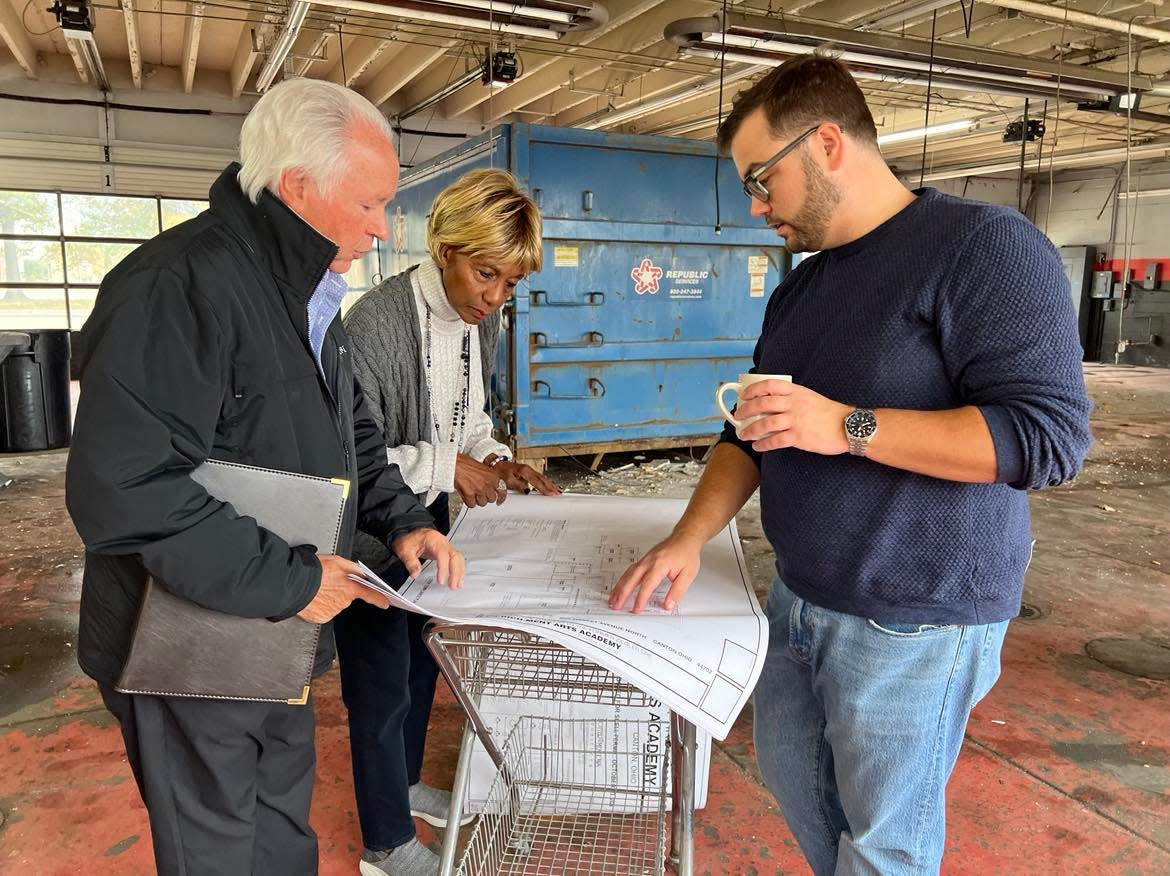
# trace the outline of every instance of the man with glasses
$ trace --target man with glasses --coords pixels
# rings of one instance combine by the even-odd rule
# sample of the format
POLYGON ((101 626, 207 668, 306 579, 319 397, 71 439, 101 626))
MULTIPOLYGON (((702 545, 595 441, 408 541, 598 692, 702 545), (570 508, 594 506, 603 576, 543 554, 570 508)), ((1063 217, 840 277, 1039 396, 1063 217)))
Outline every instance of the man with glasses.
POLYGON ((614 588, 611 606, 641 609, 664 578, 671 582, 665 606, 672 609, 696 577, 702 544, 725 526, 759 486, 764 531, 776 553, 777 576, 768 599, 769 651, 755 696, 755 742, 761 769, 814 873, 937 873, 945 844, 945 787, 961 746, 968 714, 998 678, 1001 646, 1009 619, 1017 615, 1032 544, 1026 491, 1058 484, 1076 475, 1091 442, 1075 316, 1060 260, 1052 244, 1017 211, 903 186, 883 162, 865 98, 843 64, 808 55, 785 63, 743 94, 719 130, 719 146, 731 154, 752 207, 797 252, 816 252, 786 277, 768 303, 753 371, 793 377, 754 383, 741 394, 737 417, 755 422, 725 431, 685 513, 671 535, 625 573, 614 588))

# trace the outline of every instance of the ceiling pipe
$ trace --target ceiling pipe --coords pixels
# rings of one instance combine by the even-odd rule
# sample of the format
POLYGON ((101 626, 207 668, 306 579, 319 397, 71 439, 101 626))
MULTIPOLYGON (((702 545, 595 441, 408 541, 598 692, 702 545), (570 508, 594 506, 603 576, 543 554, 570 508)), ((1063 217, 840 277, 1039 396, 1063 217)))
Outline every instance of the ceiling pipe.
POLYGON ((1017 11, 1028 16, 1058 23, 1066 22, 1084 28, 1123 34, 1156 41, 1162 43, 1170 43, 1170 31, 1154 27, 1080 11, 1067 6, 1038 2, 1034 0, 980 0, 989 5, 1017 11))

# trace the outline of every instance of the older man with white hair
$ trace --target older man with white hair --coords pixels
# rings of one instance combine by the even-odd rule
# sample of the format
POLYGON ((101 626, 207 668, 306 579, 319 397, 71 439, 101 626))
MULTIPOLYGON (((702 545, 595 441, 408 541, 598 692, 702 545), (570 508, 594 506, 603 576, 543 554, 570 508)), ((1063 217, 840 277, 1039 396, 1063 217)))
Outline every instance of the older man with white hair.
MULTIPOLYGON (((452 587, 461 582, 464 565, 392 465, 354 376, 339 312, 348 268, 386 234, 385 207, 395 194, 399 173, 391 129, 375 108, 356 93, 331 83, 298 79, 279 84, 260 99, 242 126, 241 165, 229 165, 210 190, 210 210, 139 247, 106 277, 83 333, 82 389, 67 477, 67 505, 86 546, 78 657, 121 726, 129 762, 148 810, 159 874, 305 874, 317 871, 317 843, 308 819, 315 761, 313 706, 124 694, 115 690, 147 576, 182 598, 225 613, 278 620, 295 616, 325 624, 356 598, 384 606, 385 601, 346 577, 358 568, 346 559, 357 526, 380 537, 412 572, 431 557, 452 587), (211 496, 189 475, 208 458, 326 477, 346 476, 353 484, 336 555, 316 557, 312 548, 291 546, 211 496)), ((320 639, 314 675, 324 671, 333 659, 333 636, 327 627, 320 639)))

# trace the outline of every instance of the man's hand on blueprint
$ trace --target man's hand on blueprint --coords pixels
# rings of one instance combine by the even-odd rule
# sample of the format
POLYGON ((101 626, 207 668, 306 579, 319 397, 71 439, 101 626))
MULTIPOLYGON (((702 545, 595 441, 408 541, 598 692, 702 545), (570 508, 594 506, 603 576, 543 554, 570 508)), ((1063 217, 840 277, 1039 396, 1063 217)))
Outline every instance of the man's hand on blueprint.
POLYGON ((621 609, 631 594, 636 594, 632 611, 638 613, 646 607, 655 591, 665 579, 669 579, 671 585, 663 601, 663 609, 673 611, 694 580, 700 568, 700 558, 703 542, 684 535, 673 534, 647 552, 640 560, 628 568, 616 583, 610 595, 609 606, 613 609, 621 609))
POLYGON ((445 536, 433 529, 421 528, 410 532, 396 539, 391 546, 395 554, 403 563, 409 575, 415 578, 421 571, 423 558, 435 561, 437 582, 441 585, 445 585, 451 589, 458 589, 462 587, 465 570, 465 560, 462 554, 451 545, 445 536))

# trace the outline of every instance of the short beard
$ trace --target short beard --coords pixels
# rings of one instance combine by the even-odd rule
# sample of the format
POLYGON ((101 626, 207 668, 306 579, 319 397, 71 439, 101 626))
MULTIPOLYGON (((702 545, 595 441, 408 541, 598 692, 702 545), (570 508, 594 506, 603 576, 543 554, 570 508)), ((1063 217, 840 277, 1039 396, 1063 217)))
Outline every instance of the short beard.
POLYGON ((805 175, 805 197, 804 204, 792 221, 786 223, 792 230, 785 242, 789 253, 817 252, 823 249, 832 216, 840 201, 840 192, 827 177, 812 157, 802 148, 800 155, 805 175))

